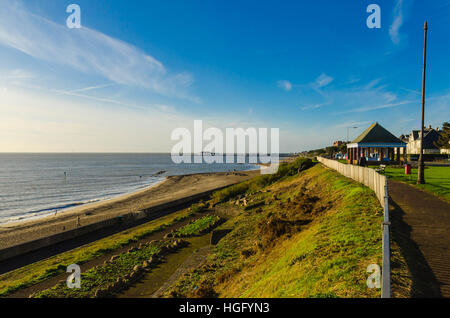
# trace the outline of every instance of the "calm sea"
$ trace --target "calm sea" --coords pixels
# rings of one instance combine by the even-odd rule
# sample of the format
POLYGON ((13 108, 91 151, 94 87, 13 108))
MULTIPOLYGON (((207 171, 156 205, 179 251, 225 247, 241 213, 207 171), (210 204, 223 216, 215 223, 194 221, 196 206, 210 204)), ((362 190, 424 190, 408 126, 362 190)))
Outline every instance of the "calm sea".
POLYGON ((173 164, 169 154, 0 154, 0 223, 38 217, 75 206, 106 199, 135 191, 164 180, 168 176, 195 173, 237 171, 256 169, 256 165, 246 164, 173 164))

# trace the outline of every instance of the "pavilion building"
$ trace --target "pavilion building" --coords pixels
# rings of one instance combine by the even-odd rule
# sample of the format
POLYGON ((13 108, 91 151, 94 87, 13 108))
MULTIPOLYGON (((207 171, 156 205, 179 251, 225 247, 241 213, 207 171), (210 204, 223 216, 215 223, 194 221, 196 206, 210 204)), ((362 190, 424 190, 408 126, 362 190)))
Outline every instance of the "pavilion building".
POLYGON ((377 122, 375 122, 357 138, 347 145, 347 161, 351 164, 357 164, 360 157, 365 157, 368 164, 372 162, 393 162, 395 161, 400 162, 400 156, 395 157, 395 153, 399 154, 402 152, 399 150, 403 148, 403 161, 406 162, 406 144, 383 127, 377 122))

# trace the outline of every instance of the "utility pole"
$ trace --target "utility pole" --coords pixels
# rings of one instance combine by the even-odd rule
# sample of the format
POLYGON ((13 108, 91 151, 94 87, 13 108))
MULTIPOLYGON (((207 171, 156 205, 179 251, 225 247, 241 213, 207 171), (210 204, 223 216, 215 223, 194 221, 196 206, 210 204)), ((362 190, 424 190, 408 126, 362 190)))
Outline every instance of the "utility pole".
POLYGON ((417 184, 425 184, 424 171, 423 147, 423 137, 424 123, 425 101, 425 89, 426 67, 426 60, 427 38, 427 29, 428 31, 427 21, 425 21, 424 28, 424 43, 423 64, 423 68, 422 91, 422 108, 421 119, 420 142, 420 151, 418 167, 418 175, 417 184))

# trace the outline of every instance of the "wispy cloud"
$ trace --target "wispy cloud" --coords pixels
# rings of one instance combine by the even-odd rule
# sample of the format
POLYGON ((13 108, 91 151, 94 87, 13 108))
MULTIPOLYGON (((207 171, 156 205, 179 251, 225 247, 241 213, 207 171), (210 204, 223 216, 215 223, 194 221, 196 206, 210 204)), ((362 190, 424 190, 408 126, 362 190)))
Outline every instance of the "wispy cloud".
POLYGON ((373 106, 365 107, 354 108, 349 110, 337 113, 338 114, 357 113, 365 112, 382 109, 396 107, 408 104, 421 102, 418 100, 406 100, 408 101, 404 101, 396 103, 390 103, 377 105, 373 106))
POLYGON ((371 89, 375 87, 381 82, 382 78, 379 78, 375 79, 371 81, 363 87, 365 88, 363 89, 369 90, 367 89, 371 89))
POLYGON ((327 105, 331 104, 331 102, 325 102, 327 103, 314 104, 306 106, 301 107, 300 109, 304 111, 306 110, 317 109, 327 105))
POLYGON ((0 18, 0 45, 11 47, 37 59, 66 66, 81 72, 101 76, 115 83, 146 88, 163 95, 183 98, 188 97, 188 89, 193 81, 192 76, 188 73, 170 74, 161 62, 134 46, 87 27, 79 29, 70 29, 65 26, 35 15, 26 10, 20 2, 14 1, 9 1, 1 3, 0 18))
POLYGON ((174 113, 176 112, 176 108, 175 107, 163 104, 156 104, 155 107, 159 109, 161 111, 167 113, 174 113))
POLYGON ((411 89, 403 87, 401 87, 399 88, 403 90, 414 94, 421 95, 421 92, 416 90, 411 89))
POLYGON ((24 80, 33 78, 33 75, 30 73, 24 70, 20 69, 16 69, 3 73, 5 74, 0 74, 0 80, 24 80))
POLYGON ((62 91, 60 94, 76 93, 90 91, 104 88, 114 86, 112 85, 117 85, 115 84, 102 84, 104 85, 99 85, 86 87, 78 89, 67 91, 62 91))
MULTIPOLYGON (((98 97, 79 93, 84 91, 82 90, 67 91, 55 90, 50 90, 58 95, 64 95, 76 97, 103 103, 111 104, 119 106, 123 108, 138 110, 145 110, 154 109, 160 112, 165 113, 176 113, 176 109, 175 107, 163 104, 149 104, 141 105, 129 102, 125 102, 111 98, 98 97)), ((92 89, 99 88, 99 86, 95 87, 89 87, 92 89)), ((103 85, 103 87, 109 86, 111 85, 103 85)), ((89 90, 89 88, 85 88, 85 90, 89 90)))
MULTIPOLYGON (((122 108, 134 110, 147 111, 155 110, 161 113, 176 113, 176 107, 170 106, 163 104, 155 104, 151 103, 139 104, 127 101, 123 101, 112 97, 102 97, 83 94, 83 92, 95 89, 103 88, 115 85, 113 84, 107 84, 87 87, 75 90, 64 90, 49 88, 44 87, 28 83, 20 82, 22 83, 16 83, 13 87, 15 86, 24 89, 42 92, 47 92, 50 99, 51 98, 63 95, 87 100, 92 101, 99 103, 106 104, 110 104, 118 106, 122 108)), ((6 87, 2 88, 7 91, 6 87)))
POLYGON ((324 73, 321 74, 321 75, 317 77, 314 81, 304 84, 293 84, 292 82, 285 80, 281 80, 277 82, 277 86, 280 88, 284 89, 286 91, 290 91, 294 88, 299 88, 305 90, 312 90, 320 94, 320 95, 324 95, 320 88, 322 88, 327 86, 334 81, 334 78, 324 73))
POLYGON ((397 0, 394 9, 394 18, 392 23, 389 29, 389 34, 393 43, 395 44, 399 44, 400 42, 400 36, 399 32, 400 28, 403 24, 404 20, 403 15, 403 0, 397 0))
POLYGON ((292 83, 286 80, 281 80, 277 82, 278 87, 279 87, 287 91, 291 91, 292 89, 292 85, 293 87, 292 83))
POLYGON ((88 95, 77 93, 78 92, 69 91, 53 90, 53 89, 49 91, 56 93, 56 95, 64 95, 81 98, 90 100, 103 103, 108 103, 127 108, 144 110, 146 107, 141 106, 123 102, 110 98, 99 97, 88 95))
POLYGON ((338 128, 343 128, 359 126, 364 126, 373 122, 371 121, 349 121, 351 122, 346 122, 339 124, 333 127, 338 128))
POLYGON ((333 82, 334 78, 325 74, 326 73, 322 73, 316 80, 315 83, 318 88, 324 87, 328 85, 332 82, 333 82))
POLYGON ((390 103, 396 100, 397 99, 397 95, 391 92, 385 92, 383 95, 383 96, 388 103, 390 103))
POLYGON ((354 84, 359 82, 362 80, 359 78, 353 78, 345 82, 341 82, 340 84, 337 84, 341 86, 346 86, 354 84))

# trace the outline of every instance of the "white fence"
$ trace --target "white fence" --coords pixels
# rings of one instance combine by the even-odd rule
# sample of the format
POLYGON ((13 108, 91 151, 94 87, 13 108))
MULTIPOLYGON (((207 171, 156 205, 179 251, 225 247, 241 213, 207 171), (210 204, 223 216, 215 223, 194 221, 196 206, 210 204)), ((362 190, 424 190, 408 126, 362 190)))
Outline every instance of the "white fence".
POLYGON ((353 165, 343 164, 337 161, 323 158, 317 156, 317 160, 326 166, 337 171, 343 175, 365 185, 374 191, 380 203, 384 210, 383 235, 383 244, 382 242, 383 258, 382 285, 382 298, 390 298, 391 291, 390 284, 390 247, 389 228, 390 224, 389 220, 388 193, 387 178, 384 176, 379 174, 373 169, 353 165))
POLYGON ((352 165, 347 164, 343 164, 337 161, 318 157, 317 160, 326 166, 333 169, 337 171, 343 175, 356 181, 362 183, 374 191, 381 205, 384 207, 384 199, 386 195, 385 191, 386 177, 377 173, 374 169, 368 168, 352 165))

